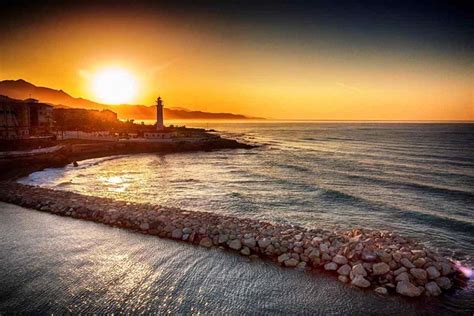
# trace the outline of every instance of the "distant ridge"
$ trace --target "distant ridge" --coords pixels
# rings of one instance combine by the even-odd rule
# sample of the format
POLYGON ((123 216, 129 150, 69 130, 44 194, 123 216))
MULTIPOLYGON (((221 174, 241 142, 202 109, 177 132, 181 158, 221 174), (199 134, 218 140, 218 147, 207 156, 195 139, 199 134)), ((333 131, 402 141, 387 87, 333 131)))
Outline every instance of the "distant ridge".
MULTIPOLYGON (((48 103, 57 107, 67 107, 99 110, 106 109, 116 112, 120 119, 131 119, 140 120, 155 119, 156 111, 154 106, 136 105, 120 104, 122 105, 108 105, 95 102, 82 98, 76 98, 61 90, 57 90, 46 87, 40 87, 21 79, 17 80, 6 80, 0 81, 0 95, 4 95, 16 99, 22 99, 33 98, 45 103, 48 103)), ((262 118, 254 118, 239 114, 225 113, 215 113, 199 111, 193 111, 178 107, 164 108, 164 118, 170 120, 191 120, 195 119, 224 120, 239 120, 260 119, 262 118)))

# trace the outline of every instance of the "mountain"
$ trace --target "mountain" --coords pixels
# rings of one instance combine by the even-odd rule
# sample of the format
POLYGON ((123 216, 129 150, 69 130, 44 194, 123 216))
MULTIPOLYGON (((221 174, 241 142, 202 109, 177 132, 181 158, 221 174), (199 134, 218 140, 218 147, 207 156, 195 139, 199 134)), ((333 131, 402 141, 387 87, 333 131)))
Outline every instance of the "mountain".
MULTIPOLYGON (((17 80, 6 80, 0 81, 0 95, 5 95, 15 99, 22 99, 33 98, 43 102, 51 104, 57 107, 67 107, 99 110, 106 109, 116 112, 120 119, 128 119, 143 120, 156 118, 156 108, 153 106, 123 104, 119 105, 110 105, 102 104, 81 98, 76 98, 61 90, 57 90, 45 87, 36 86, 22 79, 17 80)), ((164 108, 164 118, 170 120, 191 120, 193 119, 210 120, 214 119, 219 120, 234 120, 257 119, 243 115, 228 113, 216 113, 197 111, 193 111, 178 107, 164 108)))

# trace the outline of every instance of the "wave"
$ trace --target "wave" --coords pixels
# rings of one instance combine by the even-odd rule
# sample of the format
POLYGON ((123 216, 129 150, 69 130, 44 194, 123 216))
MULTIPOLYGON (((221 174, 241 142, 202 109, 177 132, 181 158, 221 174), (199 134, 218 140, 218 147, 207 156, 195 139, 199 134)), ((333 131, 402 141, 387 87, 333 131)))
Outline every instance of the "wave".
POLYGON ((388 186, 398 185, 418 190, 428 194, 437 195, 444 195, 445 198, 462 198, 468 200, 474 199, 474 192, 466 191, 455 188, 451 188, 436 186, 431 184, 415 182, 416 181, 404 181, 393 179, 388 179, 358 174, 345 174, 343 173, 346 177, 351 178, 363 179, 383 185, 388 186))
POLYGON ((304 167, 299 165, 289 164, 275 164, 275 166, 285 169, 289 169, 297 171, 306 173, 309 172, 313 172, 313 170, 309 168, 304 167))
POLYGON ((105 162, 130 157, 130 155, 119 155, 115 156, 110 156, 102 158, 97 158, 85 160, 79 162, 78 167, 72 167, 79 170, 89 168, 93 166, 96 166, 105 162))
POLYGON ((198 183, 201 181, 196 179, 190 178, 187 179, 170 180, 168 181, 171 183, 198 183))
POLYGON ((64 181, 57 184, 56 187, 61 187, 66 186, 73 185, 72 180, 67 180, 69 181, 64 181))
POLYGON ((327 189, 323 189, 322 197, 334 201, 343 202, 353 206, 365 207, 369 211, 375 211, 379 213, 384 213, 397 218, 409 220, 413 222, 420 223, 425 225, 437 227, 449 230, 455 230, 461 232, 465 232, 474 231, 474 224, 472 223, 461 220, 415 210, 407 208, 396 207, 389 204, 371 200, 337 190, 327 189))

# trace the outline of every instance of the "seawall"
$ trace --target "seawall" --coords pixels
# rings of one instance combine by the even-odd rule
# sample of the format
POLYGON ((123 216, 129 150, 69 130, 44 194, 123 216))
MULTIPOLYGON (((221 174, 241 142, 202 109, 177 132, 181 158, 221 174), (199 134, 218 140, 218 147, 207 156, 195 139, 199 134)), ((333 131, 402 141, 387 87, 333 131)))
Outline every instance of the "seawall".
POLYGON ((415 241, 387 231, 371 231, 355 229, 348 231, 330 231, 322 229, 308 229, 301 227, 267 222, 203 212, 190 211, 143 203, 134 203, 24 185, 13 182, 0 182, 0 201, 55 214, 103 223, 107 225, 121 227, 143 233, 190 243, 205 247, 221 247, 251 258, 267 258, 281 266, 303 270, 325 271, 332 274, 342 282, 361 288, 371 289, 382 295, 393 293, 411 297, 425 295, 434 297, 456 286, 461 277, 454 263, 415 241))

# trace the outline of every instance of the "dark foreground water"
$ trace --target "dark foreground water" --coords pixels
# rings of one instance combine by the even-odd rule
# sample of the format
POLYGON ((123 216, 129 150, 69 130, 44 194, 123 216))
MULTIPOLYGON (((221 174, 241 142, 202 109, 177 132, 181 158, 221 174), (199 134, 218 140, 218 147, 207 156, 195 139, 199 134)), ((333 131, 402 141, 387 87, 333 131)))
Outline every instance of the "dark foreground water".
POLYGON ((366 315, 374 314, 403 315, 468 313, 473 306, 465 292, 454 292, 440 299, 411 300, 398 297, 380 297, 373 293, 351 288, 330 277, 281 268, 261 260, 251 262, 242 257, 214 249, 210 250, 88 222, 25 209, 0 202, 0 313, 10 311, 29 313, 148 313, 241 315, 249 314, 366 315))
MULTIPOLYGON (((189 209, 301 224, 307 226, 350 228, 361 227, 392 230, 414 237, 448 256, 454 257, 467 266, 473 266, 474 242, 474 124, 403 124, 271 123, 234 123, 192 124, 217 130, 221 133, 263 145, 256 149, 161 155, 151 154, 103 158, 80 162, 77 168, 50 169, 30 175, 20 182, 87 194, 111 197, 119 199, 150 202, 189 209)), ((473 309, 474 295, 472 281, 459 297, 450 299, 441 305, 459 312, 468 308, 473 309)), ((302 304, 293 294, 294 286, 300 282, 314 286, 314 290, 304 289, 308 293, 319 292, 324 283, 299 281, 294 284, 282 284, 293 302, 281 301, 274 309, 278 311, 287 311, 285 304, 302 304)), ((253 281, 257 287, 276 287, 270 277, 257 278, 253 281)), ((360 292, 350 291, 341 298, 339 293, 333 293, 335 299, 353 302, 360 292)), ((234 290, 247 292, 249 285, 237 276, 233 284, 234 290)), ((324 311, 332 301, 322 302, 315 298, 309 304, 317 304, 312 311, 324 311)), ((350 310, 351 302, 345 307, 339 306, 341 312, 350 310)), ((188 273, 207 274, 197 268, 188 273)), ((226 269, 225 260, 233 261, 226 256, 220 269, 226 269)), ((253 304, 257 304, 261 298, 257 296, 253 304)), ((272 312, 274 307, 260 310, 272 312)), ((185 265, 194 265, 194 261, 189 261, 185 265)), ((216 305, 222 298, 216 297, 216 305)), ((355 305, 353 311, 361 311, 355 305)), ((369 312, 373 306, 366 306, 369 312)))

